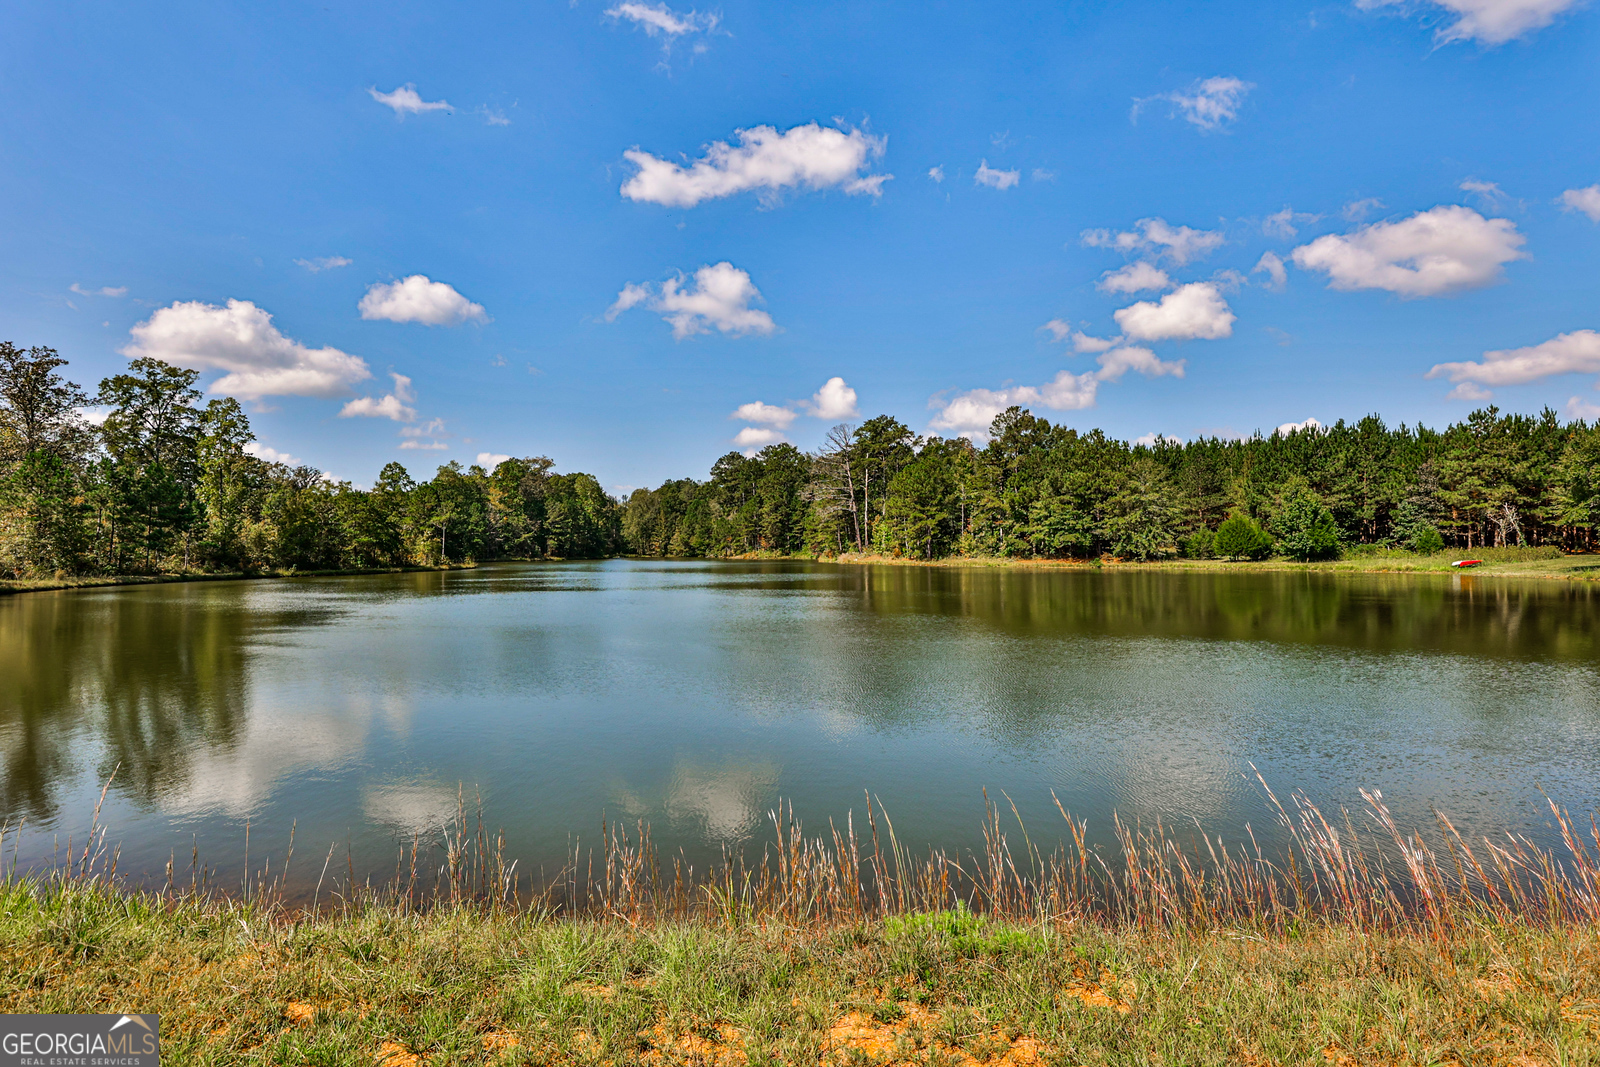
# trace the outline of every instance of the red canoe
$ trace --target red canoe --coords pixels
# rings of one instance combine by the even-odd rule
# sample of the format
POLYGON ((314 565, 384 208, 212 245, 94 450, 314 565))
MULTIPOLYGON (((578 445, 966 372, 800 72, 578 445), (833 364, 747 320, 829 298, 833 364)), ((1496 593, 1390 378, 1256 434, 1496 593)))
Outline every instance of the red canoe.
POLYGON ((1457 568, 1466 568, 1475 566, 1480 564, 1484 561, 1477 559, 1472 559, 1468 560, 1460 560, 1452 562, 1451 566, 1457 568))

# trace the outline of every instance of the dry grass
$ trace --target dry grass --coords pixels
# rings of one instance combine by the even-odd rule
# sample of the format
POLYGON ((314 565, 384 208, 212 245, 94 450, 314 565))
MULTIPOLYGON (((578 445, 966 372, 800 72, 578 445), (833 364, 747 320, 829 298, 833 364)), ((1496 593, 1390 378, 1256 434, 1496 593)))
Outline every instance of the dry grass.
POLYGON ((734 855, 704 877, 662 861, 646 829, 609 829, 603 853, 533 896, 502 857, 500 840, 462 812, 432 867, 420 847, 407 851, 387 887, 327 884, 316 908, 289 907, 269 866, 232 898, 214 891, 199 871, 149 895, 121 890, 102 828, 54 871, 0 879, 0 1012, 160 1011, 168 1057, 179 1063, 446 1064, 848 1065, 1211 1064, 1600 1064, 1600 826, 1581 827, 1552 804, 1564 847, 1545 851, 1515 837, 1468 843, 1443 817, 1429 835, 1401 832, 1375 794, 1364 813, 1329 818, 1302 796, 1277 806, 1292 846, 1274 858, 1197 834, 1186 843, 1165 827, 1119 827, 1120 854, 1112 859, 1083 846, 1084 825, 1066 815, 1067 845, 1045 855, 1008 808, 990 805, 981 855, 911 857, 877 808, 858 837, 853 821, 815 837, 775 812, 776 846, 750 863, 734 855))

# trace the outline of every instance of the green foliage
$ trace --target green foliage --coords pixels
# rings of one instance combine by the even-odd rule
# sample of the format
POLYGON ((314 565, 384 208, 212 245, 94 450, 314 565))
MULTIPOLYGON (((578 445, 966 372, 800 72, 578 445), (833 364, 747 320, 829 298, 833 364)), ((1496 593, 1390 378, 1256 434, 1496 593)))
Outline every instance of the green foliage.
POLYGON ((1443 551, 1445 546, 1442 535, 1436 526, 1429 524, 1423 524, 1413 528, 1408 544, 1412 551, 1425 555, 1430 555, 1443 551))
POLYGON ((1182 540, 1181 545, 1182 555, 1187 558, 1196 559, 1212 559, 1215 555, 1215 531, 1201 525, 1182 540))
POLYGON ((1215 533, 1212 544, 1216 557, 1228 559, 1262 559, 1271 552, 1272 540, 1251 517, 1237 510, 1221 524, 1215 533))
POLYGON ((1294 480, 1279 495, 1273 516, 1273 526, 1278 536, 1278 548, 1292 559, 1304 561, 1330 558, 1337 555, 1339 547, 1339 530, 1332 514, 1319 495, 1312 491, 1304 481, 1294 480))

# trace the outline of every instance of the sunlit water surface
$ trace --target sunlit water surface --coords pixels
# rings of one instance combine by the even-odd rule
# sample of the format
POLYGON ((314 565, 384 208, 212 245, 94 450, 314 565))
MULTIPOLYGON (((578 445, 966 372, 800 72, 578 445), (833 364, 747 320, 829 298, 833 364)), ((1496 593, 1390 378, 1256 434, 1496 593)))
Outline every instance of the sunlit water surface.
POLYGON ((124 872, 158 879, 170 856, 241 871, 248 822, 251 854, 282 853, 295 827, 297 884, 314 879, 329 845, 359 872, 394 871, 397 841, 436 838, 464 790, 527 873, 553 872, 608 819, 647 820, 657 843, 703 864, 728 845, 759 850, 780 797, 811 830, 863 811, 866 791, 881 799, 902 842, 958 850, 977 845, 984 796, 1015 801, 1037 845, 1063 836, 1051 793, 1105 842, 1111 816, 1202 825, 1227 837, 1275 837, 1253 764, 1280 795, 1301 789, 1322 805, 1361 807, 1360 788, 1380 789, 1403 823, 1431 825, 1435 807, 1473 834, 1514 830, 1552 841, 1540 789, 1579 812, 1600 807, 1600 589, 1586 583, 1514 583, 1485 577, 1132 572, 616 560, 484 567, 464 572, 137 587, 0 597, 0 816, 26 823, 21 862, 37 861, 84 827, 104 781, 116 771, 104 812, 124 872))

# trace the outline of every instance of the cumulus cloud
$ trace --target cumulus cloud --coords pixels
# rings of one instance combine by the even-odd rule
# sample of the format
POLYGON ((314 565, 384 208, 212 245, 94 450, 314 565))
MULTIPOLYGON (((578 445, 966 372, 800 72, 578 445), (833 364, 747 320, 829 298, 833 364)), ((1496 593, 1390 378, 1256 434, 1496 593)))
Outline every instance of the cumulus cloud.
POLYGON ((449 446, 445 442, 451 435, 446 432, 444 420, 436 418, 423 425, 405 427, 400 430, 401 442, 398 447, 403 450, 446 450, 449 446))
POLYGON ((1461 383, 1451 394, 1455 399, 1486 400, 1492 394, 1480 387, 1519 385, 1557 375, 1577 373, 1600 373, 1600 332, 1586 329, 1563 334, 1537 345, 1515 349, 1486 351, 1481 362, 1455 362, 1436 364, 1425 376, 1431 379, 1446 377, 1452 382, 1461 383))
POLYGON ((732 440, 735 445, 745 450, 747 454, 752 454, 766 446, 782 442, 784 438, 783 433, 778 430, 747 426, 740 431, 732 440))
POLYGON ((1576 211, 1585 214, 1591 221, 1600 223, 1600 183, 1584 188, 1575 188, 1564 191, 1558 201, 1565 211, 1576 211))
POLYGON ((1184 377, 1186 360, 1168 361, 1160 360, 1150 349, 1136 346, 1122 346, 1111 349, 1097 358, 1100 369, 1093 374, 1098 381, 1119 381, 1127 371, 1132 370, 1146 377, 1172 376, 1180 378, 1184 377))
POLYGON ((1120 345, 1098 356, 1099 370, 1080 374, 1062 370, 1049 382, 1039 386, 1016 386, 997 390, 974 389, 947 400, 937 398, 929 404, 939 409, 929 424, 931 429, 955 431, 959 436, 982 437, 995 416, 1012 406, 1058 410, 1081 410, 1095 406, 1100 383, 1119 381, 1130 369, 1146 377, 1184 377, 1185 361, 1163 361, 1147 348, 1120 345))
POLYGON ((1126 253, 1155 250, 1180 266, 1205 256, 1226 242, 1222 232, 1197 230, 1186 226, 1172 226, 1160 218, 1139 219, 1132 231, 1116 232, 1106 229, 1085 230, 1080 238, 1085 246, 1110 248, 1126 253))
POLYGON ((1496 283, 1503 278, 1503 264, 1524 257, 1521 247, 1526 241, 1509 219, 1486 219, 1473 209, 1457 205, 1442 205, 1400 221, 1374 223, 1346 235, 1328 234, 1293 250, 1292 259, 1300 269, 1327 273, 1330 288, 1342 290, 1383 289, 1407 298, 1447 295, 1496 283))
POLYGON ((271 315, 251 302, 230 299, 224 307, 195 302, 175 302, 130 329, 134 341, 119 351, 130 358, 151 357, 186 368, 227 372, 208 386, 210 393, 252 400, 275 395, 334 397, 348 394, 353 384, 372 377, 366 361, 332 347, 312 349, 283 335, 273 324, 271 315))
POLYGON ((1165 272, 1145 261, 1137 261, 1102 276, 1096 287, 1104 292, 1125 294, 1151 290, 1160 291, 1171 287, 1172 282, 1165 272))
POLYGON ((1182 444, 1182 438, 1175 436, 1150 432, 1135 439, 1131 442, 1134 446, 1153 447, 1159 442, 1163 441, 1173 444, 1182 444))
POLYGON ((1263 254, 1256 265, 1251 271, 1252 275, 1258 273, 1265 273, 1269 276, 1265 286, 1270 289, 1281 290, 1286 287, 1287 279, 1287 272, 1282 259, 1275 253, 1268 251, 1263 254))
POLYGON ((1011 406, 1042 407, 1054 410, 1080 410, 1094 406, 1100 380, 1092 373, 1079 375, 1063 370, 1051 381, 1041 386, 1020 386, 997 390, 974 389, 946 401, 936 400, 930 405, 940 408, 928 425, 934 430, 949 430, 968 437, 983 436, 995 417, 1011 406))
POLYGON ((1280 435, 1287 435, 1296 431, 1318 430, 1322 429, 1322 424, 1316 418, 1308 418, 1300 422, 1290 422, 1278 425, 1274 432, 1280 435))
POLYGON ((97 296, 119 298, 125 295, 128 291, 126 286, 118 287, 106 286, 91 290, 83 288, 79 283, 75 282, 69 287, 69 291, 81 296, 97 296))
POLYGON ((293 262, 310 272, 315 273, 347 266, 352 264, 353 260, 340 256, 329 256, 311 259, 297 258, 293 262))
POLYGON ((243 447, 243 452, 269 463, 279 463, 289 466, 298 466, 301 462, 300 458, 265 445, 258 441, 249 441, 243 447))
POLYGON ((693 207, 703 201, 755 191, 766 205, 775 203, 786 190, 839 188, 848 194, 880 196, 882 184, 893 175, 862 173, 872 160, 883 155, 887 138, 871 136, 860 130, 824 128, 815 122, 780 132, 768 125, 734 131, 738 147, 719 141, 707 147, 705 157, 685 167, 634 147, 623 154, 639 170, 620 187, 624 198, 672 207, 693 207))
POLYGON ((447 101, 441 100, 429 102, 423 100, 416 90, 412 82, 389 93, 381 93, 374 87, 369 88, 369 93, 374 100, 392 109, 398 118, 402 118, 407 114, 416 114, 441 110, 452 110, 451 105, 447 101))
POLYGON ((942 183, 945 178, 945 172, 942 166, 935 166, 930 168, 927 174, 930 179, 936 183, 942 183))
POLYGON ((847 385, 842 377, 835 376, 831 378, 811 397, 810 401, 802 406, 807 414, 819 419, 834 420, 854 418, 859 415, 857 392, 847 385))
POLYGON ((1209 282, 1196 282, 1184 285, 1162 297, 1159 303, 1143 301, 1114 312, 1113 316, 1126 337, 1140 341, 1204 339, 1219 339, 1231 336, 1235 316, 1222 296, 1217 285, 1209 282))
POLYGON ((1575 396, 1570 398, 1567 407, 1567 413, 1571 418, 1595 421, 1600 421, 1600 404, 1591 403, 1575 396))
POLYGON ((488 452, 480 452, 476 458, 476 464, 491 472, 500 464, 512 458, 509 454, 496 454, 488 452))
POLYGON ((446 283, 433 281, 420 273, 391 283, 374 283, 359 302, 361 317, 366 320, 386 320, 399 323, 416 322, 428 325, 457 325, 467 321, 489 322, 483 306, 470 301, 446 283))
POLYGON ((606 321, 614 321, 617 316, 635 306, 645 305, 672 325, 674 337, 678 340, 715 329, 723 333, 737 335, 770 335, 778 329, 768 313, 749 305, 763 300, 748 273, 725 261, 699 268, 691 280, 680 274, 654 288, 649 285, 627 284, 605 314, 606 321))
POLYGON ((1001 170, 990 168, 984 159, 975 173, 975 184, 989 187, 999 190, 1003 190, 1017 185, 1020 180, 1020 172, 1016 170, 1001 170))
MULTIPOLYGON (((1485 45, 1499 45, 1549 25, 1561 14, 1577 6, 1580 0, 1432 0, 1432 5, 1446 10, 1455 16, 1454 21, 1436 31, 1436 38, 1442 42, 1473 40, 1485 45)), ((1367 10, 1385 7, 1413 7, 1407 0, 1357 0, 1357 7, 1367 10)))
POLYGON ((351 400, 339 412, 339 417, 381 417, 400 422, 413 422, 416 418, 416 409, 410 406, 416 400, 410 377, 390 372, 395 386, 392 392, 379 398, 363 397, 351 400))
POLYGON ((1173 104, 1173 112, 1203 131, 1215 131, 1237 119, 1239 107, 1245 97, 1255 86, 1235 77, 1224 77, 1213 77, 1197 81, 1186 91, 1175 91, 1136 100, 1130 117, 1136 121, 1139 113, 1146 105, 1159 101, 1173 104))
POLYGON ((788 408, 759 401, 752 401, 738 407, 728 418, 751 423, 774 426, 780 430, 785 429, 798 417, 798 413, 788 408))

